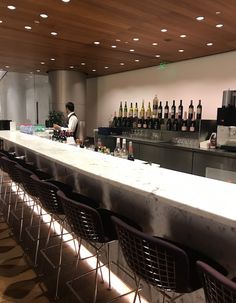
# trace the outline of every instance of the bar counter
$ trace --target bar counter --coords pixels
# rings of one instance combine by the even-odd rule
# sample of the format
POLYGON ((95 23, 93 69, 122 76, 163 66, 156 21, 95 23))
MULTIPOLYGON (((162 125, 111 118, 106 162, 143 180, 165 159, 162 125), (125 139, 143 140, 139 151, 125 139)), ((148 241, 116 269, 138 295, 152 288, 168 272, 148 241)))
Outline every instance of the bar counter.
POLYGON ((186 244, 207 254, 225 266, 233 274, 236 270, 236 205, 235 201, 236 193, 236 185, 211 179, 161 168, 154 165, 146 165, 137 161, 130 161, 84 149, 52 141, 35 136, 12 131, 0 131, 0 137, 4 142, 5 148, 13 147, 20 154, 24 153, 29 160, 33 160, 39 167, 46 169, 58 179, 62 178, 66 182, 73 185, 79 191, 101 202, 102 206, 129 217, 141 226, 148 233, 159 236, 163 236, 178 242, 186 244))

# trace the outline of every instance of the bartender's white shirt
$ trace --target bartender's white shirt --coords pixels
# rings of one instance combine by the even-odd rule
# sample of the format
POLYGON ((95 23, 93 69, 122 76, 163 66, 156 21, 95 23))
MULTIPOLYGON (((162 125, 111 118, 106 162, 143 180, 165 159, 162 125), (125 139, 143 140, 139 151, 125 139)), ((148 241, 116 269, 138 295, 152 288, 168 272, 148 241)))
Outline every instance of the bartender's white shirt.
POLYGON ((76 128, 76 126, 78 122, 78 118, 74 115, 71 117, 72 114, 74 114, 74 112, 70 112, 72 113, 69 113, 67 117, 68 117, 69 121, 68 126, 67 128, 60 128, 63 130, 68 130, 70 132, 74 132, 76 128))

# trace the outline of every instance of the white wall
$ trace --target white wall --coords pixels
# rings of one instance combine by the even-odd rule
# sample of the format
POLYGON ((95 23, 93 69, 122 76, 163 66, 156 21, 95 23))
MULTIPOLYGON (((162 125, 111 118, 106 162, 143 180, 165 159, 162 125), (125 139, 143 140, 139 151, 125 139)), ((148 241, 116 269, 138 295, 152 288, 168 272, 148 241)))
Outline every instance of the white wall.
POLYGON ((201 99, 203 106, 203 119, 216 119, 217 107, 221 107, 223 90, 228 89, 236 89, 236 51, 222 54, 216 55, 169 64, 164 69, 158 66, 101 77, 98 78, 98 83, 97 120, 98 126, 104 126, 108 125, 109 118, 114 111, 118 111, 120 101, 137 102, 141 104, 143 98, 147 107, 147 101, 152 101, 156 93, 160 101, 168 101, 172 104, 173 99, 177 100, 177 105, 182 98, 185 111, 188 108, 190 99, 194 99, 194 105, 197 106, 198 100, 201 99))
POLYGON ((48 115, 49 109, 49 98, 48 77, 41 75, 35 75, 12 72, 8 72, 0 81, 0 119, 7 119, 15 121, 18 123, 36 123, 36 102, 40 103, 39 104, 39 122, 43 124, 48 115))

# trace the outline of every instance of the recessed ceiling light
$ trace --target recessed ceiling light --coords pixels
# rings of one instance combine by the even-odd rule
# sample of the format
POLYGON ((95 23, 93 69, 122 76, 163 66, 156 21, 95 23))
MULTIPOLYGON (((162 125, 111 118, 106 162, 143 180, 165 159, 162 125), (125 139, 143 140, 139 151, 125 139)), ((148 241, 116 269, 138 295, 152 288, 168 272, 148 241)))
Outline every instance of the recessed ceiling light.
POLYGON ((0 23, 3 23, 2 19, 1 21, 0 19, 0 23))
POLYGON ((36 72, 40 72, 40 69, 37 69, 36 72))
POLYGON ((43 65, 46 63, 42 61, 42 62, 39 63, 43 65))
POLYGON ((223 27, 223 24, 217 24, 216 27, 219 28, 223 27))
POLYGON ((110 46, 113 48, 117 48, 117 46, 115 45, 110 46))
POLYGON ((217 15, 221 14, 221 12, 219 11, 217 11, 216 14, 217 15))
POLYGON ((156 55, 154 56, 158 58, 161 56, 158 54, 156 55))
POLYGON ((204 20, 204 17, 202 16, 198 16, 197 18, 196 16, 196 20, 200 21, 204 20))
POLYGON ((125 64, 122 62, 119 64, 123 66, 125 64))
POLYGON ((50 58, 51 61, 55 61, 55 58, 50 58))
POLYGON ((157 46, 159 44, 155 42, 152 43, 153 46, 157 46))
POLYGON ((106 66, 103 68, 107 69, 110 67, 106 66))
POLYGON ((162 30, 161 28, 161 32, 167 32, 167 29, 163 28, 162 30))
POLYGON ((179 49, 179 50, 177 51, 181 53, 185 51, 183 49, 179 49))
POLYGON ((69 66, 69 68, 73 69, 75 67, 73 66, 69 66))
POLYGON ((10 66, 6 65, 5 68, 10 68, 10 66))
POLYGON ((139 38, 133 38, 133 41, 139 41, 139 38))
POLYGON ((120 39, 116 39, 117 43, 118 42, 122 41, 120 39))
POLYGON ((48 15, 44 13, 41 13, 40 16, 42 18, 48 18, 48 15))
POLYGON ((91 70, 94 72, 96 72, 96 69, 91 70))
POLYGON ((83 65, 83 66, 87 64, 83 62, 80 64, 83 65))
POLYGON ((210 42, 205 45, 209 46, 212 46, 213 44, 214 43, 210 42))
POLYGON ((30 26, 25 26, 24 28, 28 30, 31 30, 33 28, 30 26))
POLYGON ((51 32, 51 35, 56 36, 59 34, 56 32, 51 32))
POLYGON ((101 43, 99 41, 95 41, 94 43, 95 45, 99 45, 101 43))
POLYGON ((182 38, 186 38, 188 36, 185 34, 181 34, 180 37, 182 38))
POLYGON ((34 21, 35 24, 39 24, 41 22, 37 20, 34 21))
POLYGON ((138 59, 133 60, 136 62, 137 62, 141 61, 138 59))
POLYGON ((11 10, 15 10, 16 8, 16 7, 12 5, 8 5, 7 8, 11 10))
POLYGON ((70 2, 70 0, 61 0, 66 3, 70 2))
POLYGON ((130 42, 126 41, 123 43, 127 44, 130 42))
POLYGON ((128 50, 131 52, 132 52, 136 51, 133 49, 128 50))

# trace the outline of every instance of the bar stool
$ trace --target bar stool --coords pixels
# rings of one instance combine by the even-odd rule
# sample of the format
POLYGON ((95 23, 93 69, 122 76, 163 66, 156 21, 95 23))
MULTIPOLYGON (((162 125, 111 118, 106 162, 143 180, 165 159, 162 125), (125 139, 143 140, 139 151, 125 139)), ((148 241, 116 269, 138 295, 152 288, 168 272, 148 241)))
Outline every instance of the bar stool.
POLYGON ((83 203, 80 203, 79 199, 73 200, 68 197, 60 191, 57 192, 58 196, 61 200, 66 216, 66 220, 79 243, 78 248, 78 255, 74 271, 73 279, 67 282, 68 287, 77 298, 81 300, 80 296, 74 287, 73 282, 95 271, 95 284, 94 288, 93 299, 91 302, 95 303, 96 302, 98 287, 98 270, 101 270, 101 267, 107 264, 108 265, 109 281, 109 289, 111 288, 110 269, 111 262, 110 259, 110 245, 112 241, 116 240, 116 233, 111 221, 109 218, 109 213, 104 210, 96 209, 90 206, 83 203), (86 259, 91 257, 84 258, 80 258, 80 248, 82 240, 85 240, 88 244, 95 249, 95 254, 92 256, 97 258, 96 264, 96 268, 86 273, 76 277, 76 274, 80 260, 86 259), (103 249, 105 249, 107 257, 107 263, 102 265, 100 255, 103 249))
MULTIPOLYGON (((116 227, 118 236, 118 240, 126 261, 128 265, 134 273, 134 279, 136 283, 136 291, 134 299, 134 303, 138 295, 141 303, 139 292, 140 281, 143 280, 149 285, 153 286, 163 295, 163 302, 168 299, 168 302, 175 302, 175 300, 181 297, 186 293, 190 293, 202 287, 196 269, 196 258, 211 260, 196 251, 189 249, 186 251, 170 241, 160 238, 151 236, 139 231, 117 218, 113 217, 112 219, 116 227), (172 292, 172 296, 168 294, 172 292)), ((226 274, 227 272, 224 268, 212 260, 212 262, 222 273, 226 274)))
POLYGON ((236 283, 235 283, 207 264, 201 261, 197 261, 197 267, 198 267, 202 283, 204 289, 205 297, 207 303, 235 303, 236 301, 236 283))

